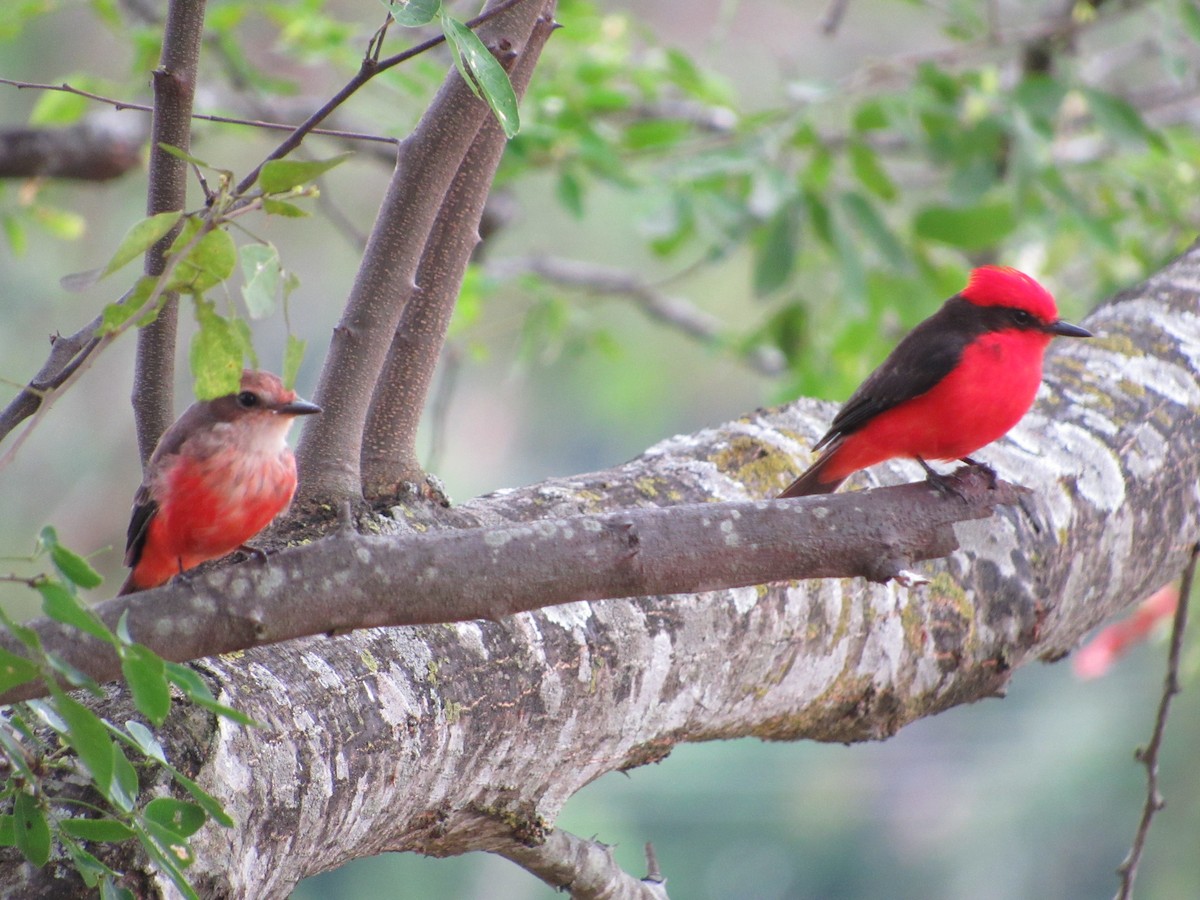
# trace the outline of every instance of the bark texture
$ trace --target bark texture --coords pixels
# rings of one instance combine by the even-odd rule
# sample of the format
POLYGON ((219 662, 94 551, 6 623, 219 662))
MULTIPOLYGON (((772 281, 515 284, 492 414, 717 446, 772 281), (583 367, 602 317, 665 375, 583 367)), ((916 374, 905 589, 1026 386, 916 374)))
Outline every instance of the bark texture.
MULTIPOLYGON (((1053 348, 1047 362, 1047 387, 1034 411, 1006 438, 980 455, 1032 492, 989 518, 954 526, 962 549, 945 560, 919 565, 930 583, 912 588, 853 579, 781 583, 691 594, 569 604, 492 621, 382 629, 292 641, 199 663, 223 699, 265 724, 263 728, 178 729, 166 743, 168 755, 195 759, 200 782, 224 800, 239 827, 208 827, 197 836, 195 874, 205 896, 284 897, 298 879, 364 855, 405 849, 443 856, 479 849, 511 853, 511 842, 542 844, 565 800, 600 774, 663 759, 677 743, 752 735, 773 740, 854 741, 885 738, 918 717, 1002 692, 1013 667, 1067 653, 1090 627, 1177 575, 1200 531, 1200 384, 1200 250, 1194 249, 1151 280, 1102 307, 1085 323, 1098 337, 1053 348)), ((490 495, 467 503, 458 512, 481 525, 534 521, 600 510, 770 496, 802 467, 809 442, 827 424, 829 405, 803 402, 667 441, 613 470, 490 495)), ((35 875, 16 863, 0 867, 0 893, 35 875)), ((860 479, 911 480, 917 467, 901 463, 860 479)), ((363 584, 339 586, 334 572, 325 599, 332 606, 363 584)), ((371 586, 386 603, 387 582, 371 586)))

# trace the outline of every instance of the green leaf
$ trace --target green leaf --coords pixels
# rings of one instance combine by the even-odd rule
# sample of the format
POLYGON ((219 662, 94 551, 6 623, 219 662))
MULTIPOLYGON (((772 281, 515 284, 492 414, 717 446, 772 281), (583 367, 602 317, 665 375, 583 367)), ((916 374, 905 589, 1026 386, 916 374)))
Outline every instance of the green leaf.
POLYGON ((1015 230, 1018 224, 1011 205, 1001 201, 965 208, 932 206, 921 209, 914 221, 914 230, 918 236, 971 251, 993 248, 1015 230))
POLYGON ((46 91, 41 94, 30 115, 29 122, 31 126, 65 126, 79 121, 87 110, 91 101, 86 97, 64 91, 46 91))
POLYGON ((130 889, 116 885, 111 876, 102 879, 100 883, 100 896, 101 900, 138 900, 130 889))
POLYGON ((29 862, 40 869, 49 861, 51 842, 49 826, 45 817, 36 800, 31 794, 21 791, 15 797, 13 811, 16 846, 29 862))
POLYGON ((113 635, 98 617, 57 581, 41 580, 36 586, 43 599, 42 607, 45 614, 56 621, 72 626, 103 641, 113 642, 113 635))
POLYGON ((867 131, 885 128, 889 122, 887 113, 882 103, 876 98, 865 102, 856 110, 853 120, 853 128, 857 131, 867 131))
POLYGON ((16 842, 15 817, 11 814, 0 814, 0 846, 15 846, 16 842))
POLYGON ((198 400, 207 400, 238 392, 243 364, 243 340, 231 322, 218 314, 211 302, 196 297, 194 307, 199 329, 192 339, 189 355, 189 361, 193 376, 195 393, 198 400))
POLYGON ((36 678, 40 671, 37 665, 26 659, 1 648, 0 649, 0 693, 6 692, 13 687, 36 678))
POLYGON ((258 358, 253 346, 253 337, 248 323, 240 318, 233 318, 231 321, 241 345, 243 357, 247 361, 250 368, 255 369, 259 368, 258 358))
POLYGON ((154 842, 161 853, 171 860, 173 866, 181 869, 190 866, 195 859, 187 840, 169 828, 163 826, 152 820, 142 820, 141 825, 145 832, 154 842))
POLYGON ((143 724, 135 720, 128 720, 125 724, 128 734, 144 755, 161 763, 166 763, 165 753, 160 743, 153 733, 143 724))
POLYGON ((214 167, 202 160, 175 146, 165 142, 158 142, 157 146, 159 150, 175 158, 199 167, 212 170, 214 167))
POLYGON ((101 325, 97 331, 97 336, 102 336, 116 332, 128 321, 139 314, 153 293, 158 280, 151 276, 141 276, 134 286, 121 301, 109 304, 103 309, 101 325))
POLYGON ((182 895, 189 900, 200 900, 198 895, 183 874, 182 869, 193 861, 192 852, 187 843, 160 826, 151 822, 139 821, 135 829, 140 843, 153 863, 167 875, 182 895))
POLYGON ((183 215, 182 211, 171 211, 154 215, 142 220, 131 227, 119 244, 118 248, 102 271, 101 277, 109 275, 143 254, 171 231, 183 215))
POLYGON ((85 589, 91 589, 97 587, 103 582, 103 578, 90 565, 86 559, 60 544, 55 543, 51 549, 51 559, 64 578, 85 589))
POLYGON ((63 240, 74 240, 82 236, 86 229, 87 223, 83 216, 71 211, 56 208, 45 204, 39 203, 30 208, 30 214, 34 221, 51 234, 63 240))
POLYGON ((170 710, 171 700, 163 659, 139 643, 124 648, 121 654, 122 672, 131 690, 137 709, 156 726, 161 726, 170 710))
POLYGON ((1046 75, 1028 75, 1013 90, 1013 99, 1042 137, 1049 139, 1053 138, 1056 118, 1067 91, 1066 86, 1058 80, 1046 75))
POLYGON ((851 167, 858 179, 867 190, 885 200, 893 200, 897 195, 897 189, 879 161, 877 154, 866 144, 860 141, 851 141, 848 145, 851 167))
POLYGON ((556 182, 556 196, 560 204, 577 219, 581 219, 584 214, 582 185, 578 177, 570 171, 564 169, 559 172, 559 176, 556 182))
POLYGON ((151 801, 143 811, 144 817, 170 831, 181 838, 191 837, 207 820, 205 812, 199 805, 167 797, 160 797, 151 801))
POLYGON ((91 774, 98 790, 105 796, 112 800, 114 771, 114 754, 117 750, 100 718, 69 696, 59 691, 55 693, 50 704, 60 717, 65 727, 63 737, 76 752, 80 760, 91 774))
POLYGON ((112 747, 113 771, 113 782, 109 798, 115 807, 124 812, 132 812, 136 805, 140 788, 137 773, 121 748, 114 743, 112 747))
POLYGON ((232 828, 235 823, 217 800, 201 788, 196 783, 173 768, 172 773, 176 781, 189 792, 209 817, 215 821, 223 827, 232 828))
POLYGON ((310 213, 294 204, 284 201, 268 197, 263 198, 263 208, 266 213, 276 215, 293 218, 308 217, 310 213))
POLYGON ((1099 129, 1118 142, 1140 145, 1148 145, 1162 152, 1167 150, 1166 144, 1161 134, 1147 125, 1137 110, 1130 104, 1115 95, 1092 89, 1084 89, 1082 91, 1099 129))
POLYGON ((90 853, 73 842, 68 842, 67 851, 73 864, 88 888, 96 888, 100 883, 102 878, 109 878, 117 874, 90 853))
POLYGON ((281 273, 281 265, 278 251, 272 244, 248 244, 242 247, 240 252, 243 277, 242 295, 251 318, 260 319, 270 315, 273 311, 280 287, 281 273))
POLYGON ((441 0, 391 0, 381 0, 384 6, 388 9, 396 23, 403 27, 417 27, 425 25, 433 21, 441 11, 441 0))
POLYGON ((45 651, 45 658, 50 667, 67 681, 71 686, 85 689, 94 696, 104 696, 103 689, 89 676, 57 654, 50 651, 45 651))
POLYGON ((134 832, 126 825, 114 819, 108 818, 93 819, 83 818, 69 818, 60 820, 59 827, 67 834, 82 840, 103 842, 110 841, 122 841, 134 837, 134 832))
POLYGON ((349 151, 328 159, 311 161, 278 159, 269 161, 263 165, 258 181, 262 191, 267 194, 283 193, 312 180, 327 171, 339 165, 351 156, 349 151))
POLYGON ((520 129, 517 99, 505 70, 474 33, 462 23, 449 16, 443 10, 441 14, 442 27, 460 74, 474 92, 486 102, 508 138, 514 137, 520 129))
POLYGON ((831 216, 833 246, 841 267, 840 297, 853 309, 860 308, 866 296, 866 276, 857 244, 842 225, 840 216, 831 216))
POLYGON ((1193 0, 1179 0, 1177 6, 1180 16, 1180 20, 1192 43, 1200 44, 1200 10, 1193 0))
POLYGON ((0 219, 3 225, 5 236, 15 256, 23 255, 27 247, 27 234, 23 222, 16 216, 5 214, 0 219))
POLYGON ((668 148, 678 143, 690 133, 692 126, 685 121, 668 119, 647 119, 632 123, 625 130, 623 142, 626 147, 632 150, 661 149, 668 148))
POLYGON ((799 240, 799 230, 794 204, 786 204, 779 209, 767 225, 763 239, 756 253, 753 282, 755 295, 761 297, 774 291, 786 283, 794 268, 799 240))
POLYGON ((307 341, 299 338, 292 334, 288 334, 284 355, 282 380, 285 386, 290 389, 294 388, 295 382, 306 351, 307 341))
POLYGON ((167 661, 165 665, 165 672, 170 682, 180 689, 191 701, 199 700, 216 701, 204 679, 193 669, 183 664, 167 661))
POLYGON ((875 206, 864 196, 855 192, 846 192, 840 199, 848 217, 859 230, 875 244, 881 255, 890 267, 898 269, 908 267, 909 260, 904 248, 876 210, 875 206))
MULTIPOLYGON (((237 267, 237 248, 232 236, 225 230, 217 228, 203 234, 183 259, 177 262, 167 282, 166 289, 186 293, 200 294, 229 278, 237 267)), ((177 240, 172 249, 180 249, 187 244, 177 240)))

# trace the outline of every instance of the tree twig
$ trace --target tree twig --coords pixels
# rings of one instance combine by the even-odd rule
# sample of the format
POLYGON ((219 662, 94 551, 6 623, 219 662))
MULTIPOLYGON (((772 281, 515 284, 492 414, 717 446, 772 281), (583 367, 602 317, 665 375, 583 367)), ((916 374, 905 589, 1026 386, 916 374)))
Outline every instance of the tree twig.
MULTIPOLYGON (((309 133, 360 88, 376 75, 406 61, 439 45, 445 41, 444 35, 437 35, 400 53, 382 60, 375 59, 369 54, 364 58, 359 71, 348 83, 299 126, 237 185, 236 193, 245 193, 255 181, 265 162, 285 156, 297 147, 309 133)), ((478 16, 466 22, 468 28, 474 29, 528 0, 504 0, 491 6, 478 16)))
MULTIPOLYGON (((155 106, 125 101, 77 88, 67 83, 56 84, 29 82, 12 79, 0 78, 0 83, 21 89, 63 92, 79 96, 111 106, 116 110, 153 113, 155 106)), ((195 120, 251 127, 262 129, 293 132, 298 126, 294 123, 288 123, 204 113, 191 112, 191 118, 195 120)), ((344 140, 395 144, 399 143, 398 139, 391 136, 324 128, 311 128, 307 133, 338 138, 344 140)), ((49 131, 65 131, 69 129, 45 129, 49 131)))
MULTIPOLYGON (((539 841, 524 842, 514 839, 491 851, 523 868, 557 890, 568 892, 573 900, 668 900, 664 881, 660 875, 640 880, 622 870, 614 857, 612 846, 579 837, 561 829, 555 829, 539 841)), ((658 868, 651 846, 646 844, 648 867, 658 868)))
POLYGON ((1174 696, 1180 692, 1179 667, 1184 634, 1187 621, 1187 613, 1200 547, 1199 543, 1193 546, 1190 558, 1184 570, 1172 626, 1164 685, 1149 743, 1136 751, 1135 757, 1145 767, 1147 775, 1147 796, 1130 851, 1116 871, 1121 881, 1114 900, 1130 900, 1137 871, 1153 818, 1166 804, 1159 790, 1159 754, 1163 740, 1171 702, 1174 696))
MULTIPOLYGON (((647 316, 696 340, 704 346, 726 347, 726 327, 722 321, 682 298, 667 294, 635 273, 624 270, 583 261, 550 256, 532 256, 501 261, 490 265, 489 270, 500 278, 511 278, 527 272, 553 283, 589 292, 626 297, 637 305, 647 316)), ((786 361, 777 349, 759 346, 751 349, 740 357, 745 364, 760 374, 774 377, 786 371, 786 361)))

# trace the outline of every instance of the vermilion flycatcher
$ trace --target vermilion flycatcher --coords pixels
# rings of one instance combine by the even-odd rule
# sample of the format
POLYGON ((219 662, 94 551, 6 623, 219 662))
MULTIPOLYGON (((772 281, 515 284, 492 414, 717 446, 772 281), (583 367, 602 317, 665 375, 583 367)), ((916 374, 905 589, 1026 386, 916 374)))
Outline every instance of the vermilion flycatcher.
POLYGON ((1059 320, 1053 296, 1033 278, 1012 268, 986 266, 972 271, 967 286, 906 336, 881 365, 858 388, 834 418, 830 429, 813 448, 824 451, 815 463, 778 496, 783 498, 833 492, 851 473, 894 457, 915 458, 936 483, 938 479, 925 460, 969 459, 969 454, 1006 434, 1031 407, 1041 381, 1043 354, 1054 336, 1091 337, 1087 330, 1059 320))
POLYGON ((242 373, 240 392, 193 404, 160 438, 135 495, 124 563, 132 569, 119 594, 126 594, 161 585, 183 571, 230 553, 257 534, 290 504, 297 485, 296 464, 285 438, 295 417, 321 412, 318 406, 300 399, 272 373, 246 370, 242 373))

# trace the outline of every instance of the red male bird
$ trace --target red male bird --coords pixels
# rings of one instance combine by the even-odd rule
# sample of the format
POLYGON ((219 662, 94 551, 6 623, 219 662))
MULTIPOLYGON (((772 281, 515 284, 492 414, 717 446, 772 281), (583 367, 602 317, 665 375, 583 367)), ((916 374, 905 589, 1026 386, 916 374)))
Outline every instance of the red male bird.
POLYGON ((144 480, 135 495, 124 563, 132 569, 119 594, 127 594, 161 585, 183 571, 232 552, 262 530, 290 504, 297 485, 296 464, 285 438, 295 417, 321 412, 318 406, 300 399, 273 374, 247 370, 241 375, 240 392, 193 404, 161 437, 145 470, 144 480))
POLYGON ((825 449, 815 463, 778 496, 785 498, 832 492, 853 472, 896 457, 915 458, 938 483, 926 460, 969 459, 970 454, 1006 434, 1030 409, 1041 381, 1043 354, 1054 336, 1091 337, 1087 330, 1059 320, 1054 299, 1046 289, 1029 276, 1012 268, 988 266, 973 270, 966 287, 907 335, 847 401, 813 451, 825 449))

